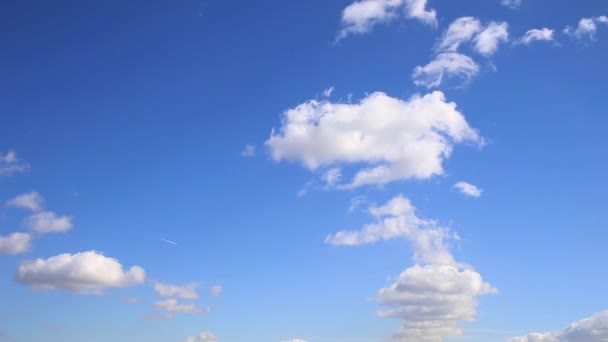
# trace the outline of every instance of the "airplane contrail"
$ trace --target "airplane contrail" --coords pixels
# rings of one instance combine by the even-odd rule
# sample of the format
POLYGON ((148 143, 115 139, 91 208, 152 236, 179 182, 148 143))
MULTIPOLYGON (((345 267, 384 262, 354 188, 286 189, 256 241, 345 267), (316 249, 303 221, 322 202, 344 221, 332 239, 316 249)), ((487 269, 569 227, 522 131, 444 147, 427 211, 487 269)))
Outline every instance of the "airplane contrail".
POLYGON ((173 241, 162 238, 159 238, 160 240, 170 244, 177 245, 178 245, 178 243, 173 241))

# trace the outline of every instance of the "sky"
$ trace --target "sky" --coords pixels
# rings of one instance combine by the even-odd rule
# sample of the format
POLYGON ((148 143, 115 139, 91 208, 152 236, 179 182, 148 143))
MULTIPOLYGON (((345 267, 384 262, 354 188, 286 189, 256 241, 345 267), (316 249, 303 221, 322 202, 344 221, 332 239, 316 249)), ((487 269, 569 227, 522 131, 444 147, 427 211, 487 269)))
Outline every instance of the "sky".
POLYGON ((608 43, 608 2, 531 0, 387 0, 227 1, 213 0, 57 1, 2 1, 0 11, 0 341, 355 342, 359 341, 440 342, 596 342, 608 340, 606 195, 608 166, 605 144, 608 43))

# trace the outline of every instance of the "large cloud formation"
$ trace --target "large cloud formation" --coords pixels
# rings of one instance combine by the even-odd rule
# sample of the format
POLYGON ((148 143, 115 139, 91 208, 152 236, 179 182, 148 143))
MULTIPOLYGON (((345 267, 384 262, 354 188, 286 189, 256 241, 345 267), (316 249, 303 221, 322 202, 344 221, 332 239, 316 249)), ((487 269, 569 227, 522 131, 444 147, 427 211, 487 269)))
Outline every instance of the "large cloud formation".
POLYGON ((14 276, 15 280, 23 284, 30 285, 37 289, 60 289, 80 293, 101 293, 104 289, 111 288, 128 287, 145 282, 145 270, 138 266, 133 266, 127 271, 123 270, 123 266, 115 259, 107 257, 94 251, 88 251, 75 254, 66 253, 46 259, 27 260, 22 262, 14 276))
POLYGON ((568 327, 562 330, 546 333, 533 333, 527 336, 511 338, 507 342, 602 342, 608 340, 608 311, 605 311, 575 322, 568 327))
POLYGON ((404 196, 397 196, 381 207, 372 206, 369 211, 378 221, 364 226, 360 231, 342 231, 327 237, 325 242, 335 245, 361 245, 389 239, 402 238, 412 243, 415 265, 404 270, 390 286, 380 289, 375 299, 388 308, 377 312, 380 317, 400 319, 402 328, 394 335, 396 340, 404 342, 417 342, 422 341, 439 342, 450 336, 462 335, 462 331, 458 324, 464 321, 472 321, 476 318, 477 296, 498 292, 491 285, 483 281, 481 275, 470 266, 455 261, 449 250, 449 241, 458 237, 447 228, 440 227, 436 221, 418 217, 415 207, 404 196))
POLYGON ((483 140, 475 130, 469 126, 465 118, 457 109, 455 103, 447 102, 443 93, 438 91, 422 96, 417 95, 407 100, 401 100, 380 92, 372 93, 357 103, 333 103, 329 101, 310 100, 284 112, 281 127, 277 132, 273 131, 266 143, 270 150, 272 158, 277 161, 288 160, 299 162, 309 169, 314 170, 350 164, 355 165, 365 165, 357 171, 349 182, 344 184, 333 184, 334 187, 351 189, 366 185, 382 185, 396 180, 413 179, 425 179, 443 173, 443 161, 451 155, 454 144, 468 142, 479 145, 483 144, 483 140))

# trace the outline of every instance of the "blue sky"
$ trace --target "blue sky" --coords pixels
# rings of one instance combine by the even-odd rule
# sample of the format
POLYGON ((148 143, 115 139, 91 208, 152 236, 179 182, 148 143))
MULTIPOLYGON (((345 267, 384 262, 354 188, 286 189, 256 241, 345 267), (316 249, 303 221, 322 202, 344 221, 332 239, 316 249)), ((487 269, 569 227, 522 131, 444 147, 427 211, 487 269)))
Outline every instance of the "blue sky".
POLYGON ((604 227, 608 164, 605 157, 608 4, 600 1, 486 0, 239 1, 6 1, 1 4, 0 114, 0 341, 255 341, 420 341, 599 342, 608 339, 608 299, 605 294, 608 231, 604 227))

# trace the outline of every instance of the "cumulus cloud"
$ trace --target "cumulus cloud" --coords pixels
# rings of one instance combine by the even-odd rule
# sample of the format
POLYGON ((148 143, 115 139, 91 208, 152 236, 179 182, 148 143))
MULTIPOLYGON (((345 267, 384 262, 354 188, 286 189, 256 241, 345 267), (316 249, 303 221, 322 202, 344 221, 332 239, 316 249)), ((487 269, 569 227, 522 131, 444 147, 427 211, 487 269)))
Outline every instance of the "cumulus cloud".
POLYGON ((455 183, 454 188, 458 189, 462 194, 463 194, 470 197, 480 197, 483 191, 483 190, 472 184, 467 182, 462 181, 455 183))
POLYGON ((183 313, 196 314, 209 313, 212 309, 209 307, 202 308, 192 303, 188 304, 179 303, 176 299, 167 299, 165 300, 155 302, 155 308, 165 313, 167 318, 172 318, 175 313, 183 313))
POLYGON ((443 83, 445 79, 456 77, 465 80, 470 80, 479 73, 479 67, 475 61, 466 55, 454 52, 440 53, 434 60, 423 66, 419 66, 415 68, 412 77, 416 86, 423 86, 427 88, 433 88, 438 87, 443 83))
POLYGON ((596 36, 598 24, 608 24, 608 17, 604 16, 595 17, 583 18, 579 21, 578 26, 575 28, 568 26, 563 30, 564 33, 572 37, 579 39, 589 39, 594 40, 596 36))
POLYGON ((490 24, 481 32, 475 37, 475 47, 476 51, 483 55, 488 56, 493 55, 498 49, 499 44, 502 42, 507 42, 509 39, 508 27, 508 23, 504 22, 499 23, 497 22, 490 22, 490 24))
POLYGON ((165 297, 185 299, 198 299, 199 296, 196 290, 200 285, 196 283, 193 283, 180 286, 176 285, 159 283, 157 282, 154 286, 155 291, 159 293, 160 296, 165 297))
POLYGON ((443 173, 443 161, 450 156, 455 143, 469 142, 482 145, 483 141, 476 131, 470 127, 462 114, 457 111, 455 102, 447 102, 443 93, 437 91, 423 96, 414 96, 408 100, 397 99, 380 92, 372 93, 357 103, 334 103, 327 101, 310 100, 286 111, 283 115, 282 126, 278 132, 273 131, 270 138, 266 142, 275 161, 289 160, 299 162, 312 171, 349 164, 357 166, 363 165, 348 182, 336 185, 337 188, 350 189, 366 185, 382 185, 396 180, 413 179, 424 179, 443 173))
POLYGON ((471 41, 475 35, 482 31, 483 26, 479 20, 473 17, 462 17, 453 21, 443 35, 436 47, 436 51, 457 51, 461 44, 471 41))
POLYGON ((241 152, 241 155, 245 157, 254 157, 256 153, 256 149, 255 145, 249 144, 245 146, 241 152))
POLYGON ((217 342, 217 339, 215 335, 209 332, 204 332, 194 337, 189 337, 184 341, 187 342, 217 342))
POLYGON ((30 249, 31 245, 31 235, 24 233, 13 233, 8 236, 0 236, 0 255, 13 255, 20 254, 26 252, 30 249))
POLYGON ((387 308, 378 311, 379 317, 400 319, 401 327, 394 337, 401 341, 421 341, 442 342, 446 337, 461 335, 463 330, 457 326, 462 321, 473 321, 476 315, 477 297, 486 294, 498 293, 496 289, 484 281, 479 273, 469 266, 455 261, 449 250, 449 241, 459 238, 447 228, 440 227, 436 221, 422 218, 417 215, 416 210, 409 200, 400 195, 381 206, 371 206, 368 212, 376 218, 376 223, 365 225, 360 231, 342 231, 326 238, 326 243, 337 245, 357 245, 398 238, 404 238, 412 243, 415 265, 402 272, 392 284, 379 290, 374 299, 387 308))
POLYGON ((526 32, 526 33, 520 40, 521 43, 528 45, 536 41, 554 41, 554 30, 547 28, 543 28, 541 29, 532 29, 526 32))
POLYGON ((18 158, 16 152, 12 150, 10 150, 4 154, 0 153, 0 176, 10 176, 16 174, 25 172, 30 170, 30 166, 27 162, 22 160, 18 158))
POLYGON ((223 291, 223 287, 220 285, 215 285, 211 287, 210 292, 210 296, 212 297, 216 297, 216 298, 220 296, 221 295, 223 291))
POLYGON ((29 228, 39 233, 60 233, 69 231, 72 227, 72 218, 67 216, 60 216, 50 211, 44 211, 32 215, 28 217, 24 220, 24 224, 29 228))
POLYGON ((608 311, 605 311, 575 322, 568 327, 562 330, 546 333, 533 333, 527 336, 511 338, 507 342, 600 342, 608 340, 608 311))
POLYGON ((341 20, 342 28, 338 34, 338 39, 342 39, 351 34, 362 34, 370 32, 375 25, 388 22, 403 15, 407 18, 417 19, 429 25, 436 26, 436 12, 432 9, 427 9, 427 0, 359 0, 349 5, 343 10, 341 20))
POLYGON ((42 196, 38 192, 32 191, 33 192, 26 193, 19 195, 8 201, 7 201, 6 205, 10 207, 26 209, 34 212, 43 211, 43 206, 44 200, 42 196))
POLYGON ((145 270, 138 266, 133 266, 126 272, 118 260, 107 257, 95 251, 88 251, 74 254, 65 253, 46 259, 27 260, 22 262, 14 276, 16 281, 25 285, 29 285, 37 289, 60 289, 80 293, 92 293, 97 294, 108 288, 115 288, 128 287, 145 282, 145 270))
POLYGON ((500 0, 500 4, 506 7, 508 7, 514 9, 518 8, 521 6, 522 2, 522 0, 500 0))

